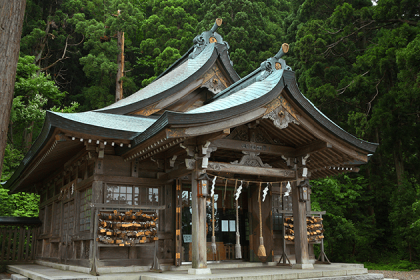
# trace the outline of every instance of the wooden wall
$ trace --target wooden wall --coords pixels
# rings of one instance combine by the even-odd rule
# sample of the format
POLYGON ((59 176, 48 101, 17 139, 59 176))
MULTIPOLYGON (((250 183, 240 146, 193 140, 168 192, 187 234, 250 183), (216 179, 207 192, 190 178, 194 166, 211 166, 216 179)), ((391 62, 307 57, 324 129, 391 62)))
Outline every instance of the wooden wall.
MULTIPOLYGON (((56 172, 36 187, 41 196, 40 215, 43 225, 38 231, 36 243, 36 259, 54 262, 88 267, 92 266, 93 250, 96 240, 94 240, 94 212, 90 205, 97 203, 103 204, 107 202, 106 185, 137 186, 144 197, 138 199, 143 203, 149 203, 146 191, 150 188, 159 189, 157 200, 158 205, 165 205, 164 210, 159 210, 159 229, 158 233, 159 245, 158 257, 161 264, 173 264, 175 256, 174 245, 175 234, 174 229, 174 186, 172 182, 164 183, 158 183, 158 176, 165 171, 164 164, 158 164, 149 160, 139 163, 135 161, 125 161, 119 156, 110 153, 107 149, 104 158, 99 159, 86 151, 82 151, 70 161, 65 163, 62 169, 56 172), (86 216, 82 222, 81 215, 86 216)), ((98 266, 109 266, 151 265, 153 258, 154 246, 140 244, 133 247, 123 247, 102 244, 98 244, 98 266)), ((122 205, 120 207, 130 209, 129 205, 122 205)))

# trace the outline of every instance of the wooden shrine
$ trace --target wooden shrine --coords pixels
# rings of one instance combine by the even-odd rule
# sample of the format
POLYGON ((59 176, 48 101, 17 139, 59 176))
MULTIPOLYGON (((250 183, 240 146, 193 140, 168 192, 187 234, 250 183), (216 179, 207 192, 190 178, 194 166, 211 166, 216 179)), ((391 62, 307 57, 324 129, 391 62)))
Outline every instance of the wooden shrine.
POLYGON ((240 78, 233 68, 228 53, 229 46, 216 31, 222 22, 218 19, 212 29, 197 36, 191 49, 147 87, 105 108, 81 113, 60 113, 48 111, 42 132, 6 186, 14 193, 21 191, 39 193, 41 197, 39 216, 42 222, 36 241, 35 258, 39 260, 89 267, 94 274, 97 267, 112 266, 150 266, 157 258, 160 264, 177 265, 190 261, 194 269, 205 269, 209 260, 227 260, 240 258, 245 261, 277 261, 284 253, 301 268, 309 268, 315 259, 311 243, 322 239, 322 224, 311 215, 309 180, 349 172, 358 172, 360 164, 366 164, 378 145, 358 139, 340 128, 318 110, 298 89, 295 74, 282 57, 288 50, 288 45, 284 43, 279 52, 246 77, 240 78), (315 221, 309 231, 307 219, 315 221))

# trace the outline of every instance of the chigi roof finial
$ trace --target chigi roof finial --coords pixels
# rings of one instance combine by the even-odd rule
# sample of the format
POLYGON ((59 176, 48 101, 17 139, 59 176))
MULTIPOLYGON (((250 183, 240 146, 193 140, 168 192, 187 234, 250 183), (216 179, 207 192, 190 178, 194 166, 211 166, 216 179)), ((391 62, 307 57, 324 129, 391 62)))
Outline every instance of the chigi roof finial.
POLYGON ((194 45, 194 49, 193 51, 189 56, 189 58, 193 59, 199 55, 205 48, 208 45, 212 43, 226 44, 229 49, 229 45, 225 42, 223 40, 222 36, 215 31, 221 26, 222 22, 223 22, 221 18, 217 18, 212 28, 208 31, 206 31, 196 36, 193 40, 194 45))
POLYGON ((211 32, 215 32, 218 28, 219 27, 221 26, 222 22, 223 22, 221 18, 217 18, 215 21, 214 25, 213 26, 210 31, 211 32))
POLYGON ((275 59, 279 59, 285 54, 289 51, 289 45, 287 43, 283 43, 280 50, 279 51, 274 57, 275 59))

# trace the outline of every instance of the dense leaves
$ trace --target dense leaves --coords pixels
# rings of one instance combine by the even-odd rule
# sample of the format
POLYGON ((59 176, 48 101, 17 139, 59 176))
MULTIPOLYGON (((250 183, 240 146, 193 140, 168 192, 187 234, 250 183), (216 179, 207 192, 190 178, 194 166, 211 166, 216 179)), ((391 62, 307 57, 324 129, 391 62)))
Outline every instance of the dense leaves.
MULTIPOLYGON (((145 0, 28 0, 21 44, 21 58, 19 62, 12 116, 2 181, 9 178, 38 134, 47 108, 68 112, 96 109, 110 104, 114 101, 118 53, 116 34, 123 31, 125 35, 125 51, 124 96, 128 96, 151 82, 191 47, 193 38, 205 30, 209 30, 218 16, 224 20, 218 31, 230 45, 229 53, 235 69, 242 77, 257 68, 262 61, 275 54, 284 42, 290 43, 290 51, 286 57, 287 63, 296 71, 300 88, 305 95, 331 119, 346 130, 360 138, 381 144, 377 151, 359 173, 313 181, 312 205, 314 209, 327 211, 325 218, 327 256, 334 261, 377 261, 397 253, 398 259, 420 262, 420 185, 419 132, 420 110, 420 29, 419 22, 420 6, 418 0, 378 0, 374 6, 371 0, 298 0, 294 1, 280 0, 255 1, 145 0)), ((9 215, 24 214, 13 210, 22 206, 11 203, 1 211, 9 215)))

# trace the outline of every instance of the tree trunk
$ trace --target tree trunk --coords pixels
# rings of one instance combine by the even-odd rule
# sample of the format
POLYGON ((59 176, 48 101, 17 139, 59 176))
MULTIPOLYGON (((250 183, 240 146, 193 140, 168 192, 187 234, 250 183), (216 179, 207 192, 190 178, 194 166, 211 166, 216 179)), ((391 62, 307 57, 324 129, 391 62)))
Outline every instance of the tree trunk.
POLYGON ((25 142, 25 152, 28 152, 32 145, 33 133, 34 125, 34 121, 32 121, 26 129, 25 142))
POLYGON ((115 103, 123 98, 123 83, 122 78, 124 75, 124 32, 118 31, 117 34, 118 42, 118 46, 120 50, 120 52, 117 59, 118 69, 116 80, 116 84, 115 103))
POLYGON ((11 107, 12 105, 15 81, 17 64, 19 56, 21 34, 22 30, 26 0, 0 0, 0 43, 0 105, 0 178, 1 176, 5 149, 7 142, 7 133, 9 124, 11 107))
POLYGON ((397 178, 397 183, 399 186, 401 185, 403 181, 404 171, 404 166, 403 159, 401 151, 401 141, 397 141, 394 146, 393 153, 394 160, 397 178))

